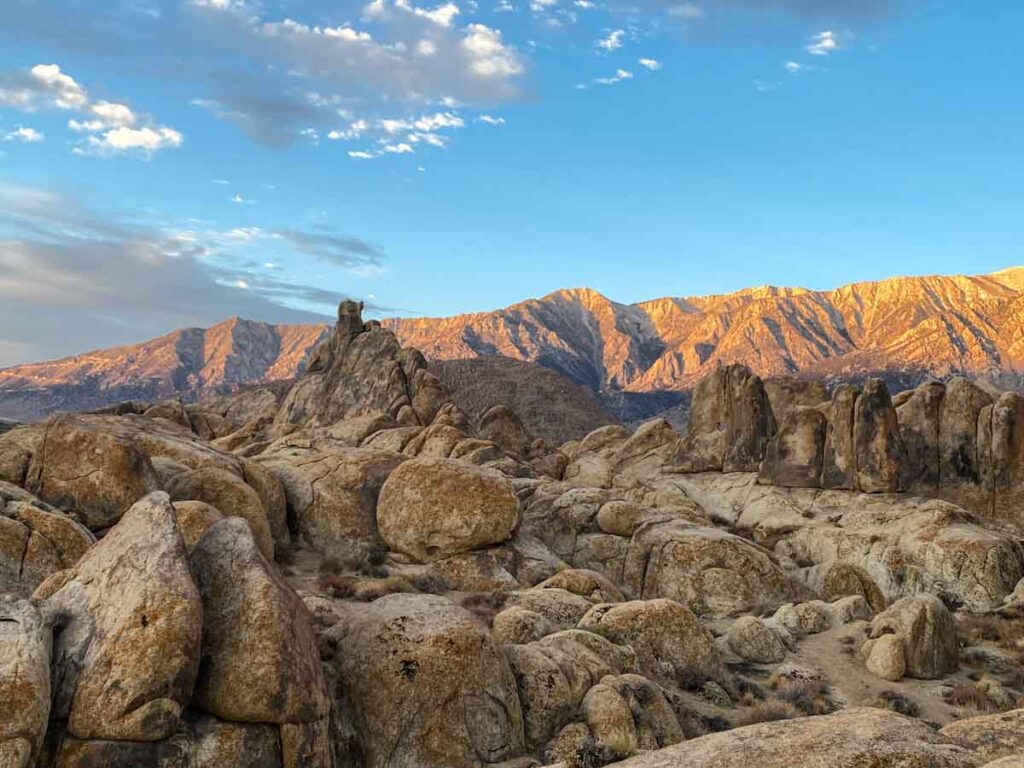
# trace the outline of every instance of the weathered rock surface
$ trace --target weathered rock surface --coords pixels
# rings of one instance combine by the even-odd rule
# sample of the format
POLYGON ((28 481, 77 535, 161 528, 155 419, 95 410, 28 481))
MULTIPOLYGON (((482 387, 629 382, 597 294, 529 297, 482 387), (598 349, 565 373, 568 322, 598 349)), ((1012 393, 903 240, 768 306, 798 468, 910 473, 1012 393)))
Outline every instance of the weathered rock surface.
POLYGON ((228 518, 214 524, 199 541, 191 558, 201 596, 203 609, 202 669, 193 699, 199 707, 220 719, 243 722, 284 723, 305 723, 317 721, 327 716, 329 706, 315 637, 305 605, 260 552, 249 528, 243 520, 228 518))
POLYGON ((907 675, 923 679, 935 679, 955 670, 958 665, 958 651, 955 623, 952 616, 941 600, 931 595, 921 595, 901 599, 873 619, 871 626, 871 643, 887 636, 895 636, 902 646, 907 675))
POLYGON ((202 605, 190 571, 186 550, 166 493, 154 493, 134 504, 109 533, 83 556, 73 568, 46 581, 35 594, 57 625, 53 649, 53 716, 67 721, 68 733, 82 739, 109 739, 123 741, 154 741, 168 737, 177 727, 181 711, 190 698, 199 666, 202 605))
POLYGON ((52 638, 50 628, 36 607, 26 601, 0 595, 0 764, 14 768, 28 768, 39 751, 47 728, 51 697, 50 670, 52 638))
POLYGON ((744 660, 760 664, 774 664, 782 661, 787 656, 787 648, 779 633, 757 616, 744 616, 734 622, 730 627, 726 636, 729 649, 744 660))
POLYGON ((990 715, 985 715, 964 719, 946 726, 939 731, 940 735, 962 747, 971 750, 980 761, 991 761, 1006 757, 1024 755, 1024 709, 1016 709, 1011 711, 990 715))
POLYGON ((266 510, 258 493, 238 476, 224 469, 211 467, 186 471, 174 476, 166 486, 172 501, 203 501, 214 507, 225 516, 242 518, 248 524, 261 551, 266 558, 273 560, 275 543, 266 510))
POLYGON ((775 607, 787 601, 791 592, 786 576, 771 553, 747 540, 712 527, 700 527, 676 520, 650 522, 638 528, 629 543, 624 566, 623 581, 633 595, 647 599, 670 598, 688 606, 699 615, 724 616, 750 611, 756 606, 775 607))
POLYGON ((728 472, 745 471, 757 471, 768 443, 776 432, 776 423, 762 380, 743 365, 727 365, 719 368, 698 382, 694 389, 687 434, 680 446, 673 463, 678 472, 698 472, 716 470, 728 472))
POLYGON ((148 457, 136 441, 101 430, 77 416, 63 414, 51 418, 47 423, 38 450, 33 454, 26 479, 26 488, 41 499, 60 508, 78 513, 90 528, 103 528, 114 524, 131 505, 148 493, 159 489, 159 484, 148 457))
POLYGON ((523 722, 515 681, 507 662, 488 633, 464 610, 444 598, 426 595, 390 595, 344 615, 341 621, 327 632, 340 649, 336 661, 364 762, 369 768, 394 765, 471 766, 493 765, 523 753, 523 722))
POLYGON ((633 758, 620 763, 621 768, 744 768, 754 764, 764 768, 861 768, 891 766, 895 768, 971 768, 977 764, 971 753, 943 738, 922 722, 880 709, 859 708, 842 711, 832 715, 758 724, 692 740, 655 752, 633 758))
POLYGON ((507 478, 498 471, 448 459, 416 459, 404 463, 392 472, 382 487, 377 507, 377 521, 381 536, 389 547, 424 562, 506 541, 519 522, 519 503, 507 478))
POLYGON ((362 321, 360 304, 351 301, 340 304, 337 324, 332 333, 311 355, 305 374, 288 393, 277 414, 274 424, 279 428, 287 424, 329 425, 345 418, 364 415, 371 412, 387 413, 403 425, 426 425, 431 423, 441 406, 449 399, 442 385, 428 370, 423 356, 416 350, 402 348, 391 332, 362 321))
POLYGON ((38 585, 55 572, 72 567, 96 541, 93 535, 74 518, 39 501, 26 492, 7 494, 0 487, 0 593, 7 592, 28 597, 38 585))
POLYGON ((633 650, 592 632, 576 629, 557 633, 527 644, 506 646, 504 650, 510 662, 522 707, 527 744, 535 748, 543 746, 565 726, 576 719, 587 692, 607 676, 635 672, 637 668, 637 657, 633 650))
POLYGON ((640 671, 653 678, 677 682, 695 674, 716 680, 722 676, 721 660, 713 639, 708 631, 686 606, 666 599, 595 605, 579 622, 579 628, 599 634, 618 644, 631 646, 636 653, 640 671))
POLYGON ((381 543, 377 520, 377 504, 381 489, 390 474, 405 458, 397 453, 366 448, 335 448, 327 452, 311 451, 300 448, 292 448, 266 453, 258 460, 283 483, 298 532, 315 547, 328 554, 333 554, 353 542, 381 543))

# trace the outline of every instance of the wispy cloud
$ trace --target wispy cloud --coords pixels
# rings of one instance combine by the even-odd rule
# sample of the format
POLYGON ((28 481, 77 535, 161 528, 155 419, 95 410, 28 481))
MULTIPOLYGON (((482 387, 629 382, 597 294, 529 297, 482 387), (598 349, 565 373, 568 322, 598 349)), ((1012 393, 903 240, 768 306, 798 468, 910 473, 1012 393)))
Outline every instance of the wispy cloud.
POLYGON ((12 131, 0 135, 0 140, 7 142, 36 143, 42 142, 45 138, 44 134, 33 128, 20 126, 12 131))
POLYGON ((380 248, 355 237, 325 230, 239 228, 225 231, 196 231, 140 224, 122 217, 100 215, 75 199, 41 188, 0 184, 0 305, 3 309, 5 343, 20 359, 0 358, 2 365, 135 340, 183 326, 212 324, 231 314, 273 322, 306 322, 322 320, 318 307, 328 314, 342 295, 324 288, 287 279, 279 270, 264 267, 265 259, 249 257, 250 249, 271 247, 275 252, 307 257, 356 273, 381 269, 385 258, 380 248))

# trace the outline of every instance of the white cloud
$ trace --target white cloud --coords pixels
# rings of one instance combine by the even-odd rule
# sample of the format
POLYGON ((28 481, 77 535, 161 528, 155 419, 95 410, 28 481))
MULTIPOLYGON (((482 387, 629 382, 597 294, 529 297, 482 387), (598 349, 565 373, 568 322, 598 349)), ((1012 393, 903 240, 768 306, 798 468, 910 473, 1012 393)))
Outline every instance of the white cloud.
POLYGON ((385 0, 373 0, 363 8, 363 18, 370 19, 390 20, 393 9, 425 19, 440 27, 451 27, 455 18, 461 13, 460 9, 454 2, 449 2, 429 10, 412 5, 408 0, 394 0, 390 7, 385 0))
POLYGON ((183 134, 173 129, 165 127, 143 127, 138 129, 122 126, 106 131, 98 136, 91 136, 88 141, 89 146, 101 152, 112 152, 139 151, 150 154, 163 149, 181 146, 184 140, 183 134))
POLYGON ((413 147, 407 143, 401 142, 403 143, 391 144, 385 144, 383 147, 383 152, 391 154, 409 154, 414 153, 413 147))
POLYGON ((804 65, 794 61, 788 61, 783 65, 787 72, 794 74, 798 73, 804 69, 804 65))
POLYGON ((606 51, 613 51, 622 47, 625 31, 621 29, 612 30, 605 38, 599 40, 594 44, 599 48, 606 51))
POLYGON ((506 124, 506 120, 502 117, 493 116, 486 114, 482 114, 476 118, 476 122, 494 126, 502 125, 506 124))
POLYGON ((23 143, 36 143, 41 142, 46 138, 43 134, 35 129, 30 127, 20 127, 3 135, 2 140, 6 142, 17 141, 23 143))
POLYGON ((351 150, 347 153, 350 158, 367 160, 374 159, 380 155, 374 153, 363 151, 355 150, 351 150))
POLYGON ((590 10, 596 8, 595 3, 590 0, 574 0, 574 6, 583 10, 590 10))
POLYGON ((102 100, 92 101, 86 89, 56 64, 39 64, 26 71, 0 74, 0 106, 9 106, 32 112, 42 108, 66 110, 78 113, 84 119, 70 118, 67 124, 68 129, 76 133, 90 134, 84 143, 74 147, 74 154, 93 154, 108 155, 134 151, 150 154, 162 149, 182 146, 184 136, 173 128, 157 125, 149 118, 140 116, 124 103, 102 100))
POLYGON ((557 4, 558 0, 531 0, 530 7, 533 12, 544 12, 547 8, 552 7, 557 4))
POLYGON ((32 112, 43 108, 54 108, 68 110, 79 110, 86 106, 88 99, 85 89, 69 75, 63 72, 58 64, 37 64, 27 71, 22 71, 0 75, 0 106, 8 106, 32 112))
POLYGON ((601 85, 612 85, 627 80, 632 79, 634 76, 632 72, 624 69, 617 69, 615 74, 612 77, 596 78, 594 82, 601 85))
POLYGON ((806 48, 807 52, 813 55, 824 56, 839 50, 840 46, 837 37, 834 32, 830 30, 826 30, 813 36, 812 41, 806 48))
POLYGON ((686 19, 697 19, 703 17, 704 11, 701 6, 691 3, 683 3, 671 6, 666 10, 669 16, 686 19))
POLYGON ((98 101, 90 106, 89 111, 107 126, 133 126, 137 123, 138 119, 134 113, 128 106, 124 104, 105 101, 98 101))
POLYGON ((515 50, 502 43, 502 32, 480 24, 471 24, 466 28, 467 34, 460 44, 461 48, 470 55, 470 70, 479 77, 501 79, 514 77, 525 73, 525 67, 515 50))
POLYGON ((658 60, 651 58, 641 58, 637 60, 641 66, 649 70, 654 71, 660 70, 662 68, 662 64, 658 60))

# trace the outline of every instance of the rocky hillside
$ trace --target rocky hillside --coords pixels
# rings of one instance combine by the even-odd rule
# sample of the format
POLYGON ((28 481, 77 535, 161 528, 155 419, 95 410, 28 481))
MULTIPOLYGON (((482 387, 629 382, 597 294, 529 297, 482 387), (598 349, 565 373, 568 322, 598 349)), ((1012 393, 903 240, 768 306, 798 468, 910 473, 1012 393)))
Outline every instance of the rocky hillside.
POLYGON ((502 357, 490 357, 481 359, 431 361, 430 369, 452 393, 453 402, 471 418, 477 418, 493 405, 506 405, 520 415, 527 429, 535 435, 556 443, 571 439, 580 439, 598 427, 616 422, 599 404, 591 391, 544 367, 534 364, 502 357))
POLYGON ((670 768, 1014 768, 1024 754, 1024 664, 1020 649, 1024 606, 1024 396, 985 390, 960 377, 891 397, 883 380, 835 388, 793 379, 770 385, 743 366, 724 366, 695 385, 687 436, 657 418, 634 430, 610 424, 561 446, 535 437, 511 408, 499 404, 470 419, 421 355, 344 301, 336 324, 287 393, 249 389, 192 403, 123 404, 104 413, 62 414, 0 434, 0 765, 4 768, 187 768, 670 768))
POLYGON ((192 328, 180 330, 143 343, 94 351, 54 361, 17 366, 0 371, 0 416, 24 421, 39 418, 55 410, 77 411, 101 407, 124 400, 155 400, 180 395, 189 401, 205 395, 233 390, 242 385, 293 378, 303 370, 308 353, 328 332, 327 325, 274 325, 232 318, 208 329, 192 328))
POLYGON ((401 319, 385 321, 404 343, 417 347, 430 359, 455 359, 497 355, 538 362, 596 391, 643 393, 690 389, 695 381, 724 363, 743 363, 761 376, 797 374, 849 380, 880 374, 901 387, 915 384, 928 375, 943 377, 956 373, 1024 373, 1024 267, 988 275, 908 277, 848 285, 831 291, 813 291, 797 288, 758 287, 724 295, 658 299, 631 305, 619 304, 590 289, 564 290, 497 311, 433 319, 401 319))

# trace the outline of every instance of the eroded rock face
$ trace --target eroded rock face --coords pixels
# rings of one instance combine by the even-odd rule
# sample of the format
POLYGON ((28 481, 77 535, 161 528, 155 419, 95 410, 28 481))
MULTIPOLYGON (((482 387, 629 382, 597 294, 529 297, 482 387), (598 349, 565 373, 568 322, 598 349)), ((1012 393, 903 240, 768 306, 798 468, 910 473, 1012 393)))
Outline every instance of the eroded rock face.
POLYGON ((0 764, 14 768, 27 768, 39 751, 47 728, 51 697, 50 668, 52 639, 50 628, 38 609, 26 600, 20 600, 8 595, 0 597, 0 764))
POLYGON ((677 520, 655 521, 639 527, 630 540, 624 566, 623 580, 633 595, 647 599, 670 598, 688 606, 699 615, 721 616, 734 615, 752 610, 754 606, 775 607, 787 601, 790 590, 785 574, 771 553, 747 540, 712 527, 700 527, 677 520))
POLYGON ((856 476, 857 488, 867 493, 899 491, 905 454, 896 413, 884 382, 878 379, 870 379, 865 384, 863 390, 856 400, 853 419, 853 434, 856 464, 856 476))
POLYGON ((787 656, 787 649, 779 633, 758 617, 752 616, 744 616, 733 623, 728 630, 727 639, 730 650, 744 660, 761 664, 771 664, 781 662, 787 656))
POLYGON ((488 633, 468 612, 444 598, 426 595, 390 595, 346 614, 327 634, 338 643, 338 669, 366 766, 481 766, 495 764, 523 753, 523 722, 515 681, 508 663, 488 633))
POLYGON ((0 487, 0 591, 27 596, 48 577, 60 570, 72 567, 96 541, 93 535, 74 518, 39 501, 26 492, 9 496, 12 500, 5 501, 6 494, 0 487))
POLYGON ((823 717, 815 717, 754 725, 696 739, 622 762, 622 768, 739 768, 754 765, 764 768, 819 768, 826 765, 836 768, 865 768, 869 766, 897 766, 939 768, 972 768, 977 764, 971 753, 941 737, 923 722, 880 709, 854 708, 823 717))
POLYGON ((219 718, 238 722, 311 723, 325 718, 329 708, 315 637, 305 605, 260 552, 249 527, 241 519, 227 518, 214 524, 201 538, 191 558, 202 600, 203 612, 202 671, 196 686, 194 701, 199 707, 219 718))
POLYGON ((678 472, 698 472, 716 470, 731 472, 757 471, 769 441, 776 431, 776 424, 762 380, 743 365, 722 366, 698 382, 694 390, 686 438, 682 441, 673 464, 678 472))
POLYGON ((712 637, 688 608, 672 600, 657 599, 595 606, 579 621, 580 628, 599 634, 618 644, 631 646, 636 653, 639 669, 648 676, 676 682, 695 675, 714 679, 722 677, 721 661, 712 637))
POLYGON ((527 744, 535 749, 554 739, 560 730, 576 719, 586 694, 606 676, 636 672, 638 658, 630 647, 618 644, 592 632, 576 629, 557 633, 527 644, 507 645, 504 650, 510 662, 522 707, 527 744))
POLYGON ((406 459, 396 452, 361 448, 337 448, 323 452, 292 448, 269 453, 260 457, 260 462, 282 482, 299 534, 325 554, 334 554, 353 542, 382 543, 377 521, 377 504, 381 489, 390 473, 406 459))
POLYGON ((391 473, 381 490, 377 508, 377 521, 381 536, 390 548, 405 553, 420 562, 427 562, 508 540, 519 521, 519 503, 507 478, 497 471, 449 459, 416 459, 404 463, 391 473))
POLYGON ((35 594, 57 626, 53 650, 53 716, 67 721, 67 732, 77 738, 128 741, 154 741, 169 737, 177 727, 181 711, 190 698, 198 669, 203 608, 191 574, 185 547, 168 497, 162 492, 149 495, 132 506, 113 529, 71 568, 45 582, 35 594))
POLYGON ((371 412, 386 413, 405 426, 430 424, 439 410, 449 399, 443 386, 428 370, 423 356, 415 349, 403 349, 392 333, 374 324, 364 324, 361 317, 361 305, 347 300, 339 306, 338 322, 332 334, 311 355, 306 373, 289 392, 274 419, 278 429, 288 424, 317 425, 327 426, 345 418, 361 416, 371 412))
MULTIPOLYGON (((911 677, 923 679, 938 679, 958 668, 958 651, 955 623, 951 614, 942 601, 931 595, 921 595, 901 599, 873 619, 871 626, 871 639, 867 643, 876 644, 880 639, 890 636, 896 637, 902 648, 906 674, 911 677)), ((868 649, 868 655, 873 655, 873 649, 868 649)))
POLYGON ((44 501, 65 510, 75 511, 91 529, 103 528, 114 524, 129 507, 142 497, 160 487, 148 456, 136 441, 109 433, 74 415, 60 414, 49 419, 37 451, 33 454, 26 478, 26 488, 44 501))
POLYGON ((804 406, 795 406, 788 411, 779 431, 772 439, 768 446, 765 458, 761 465, 759 477, 762 483, 791 487, 819 488, 824 461, 827 420, 824 414, 816 408, 804 406))
POLYGON ((258 493, 238 476, 224 469, 211 467, 201 469, 189 470, 175 475, 168 483, 167 490, 172 500, 177 501, 193 500, 206 502, 226 516, 243 518, 248 524, 263 555, 269 559, 273 559, 275 544, 265 507, 258 493))

